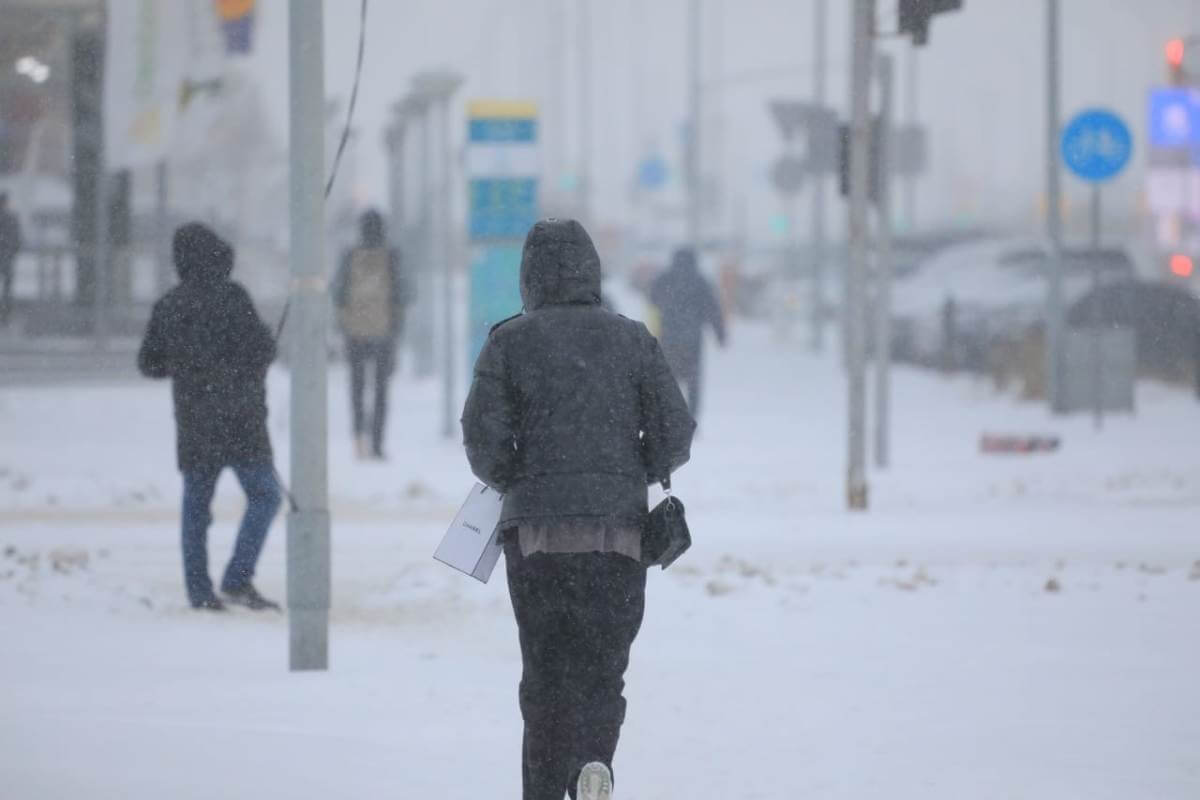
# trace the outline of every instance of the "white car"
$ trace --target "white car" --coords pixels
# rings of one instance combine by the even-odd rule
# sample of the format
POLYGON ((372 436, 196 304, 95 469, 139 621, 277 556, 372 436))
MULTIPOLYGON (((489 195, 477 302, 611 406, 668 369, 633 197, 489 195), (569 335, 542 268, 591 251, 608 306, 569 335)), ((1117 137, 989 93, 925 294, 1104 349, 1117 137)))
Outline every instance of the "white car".
MULTIPOLYGON (((1048 243, 1035 239, 1002 238, 980 240, 947 248, 905 278, 896 281, 893 290, 893 313, 897 335, 894 347, 899 357, 919 362, 940 361, 944 356, 944 341, 948 304, 952 301, 957 353, 951 355, 969 367, 995 342, 1019 337, 1031 326, 1044 320, 1047 292, 1046 271, 1050 253, 1048 243)), ((1094 266, 1098 264, 1103 280, 1132 277, 1134 273, 1133 264, 1123 249, 1104 248, 1097 253, 1069 247, 1062 252, 1064 310, 1092 287, 1094 266)))

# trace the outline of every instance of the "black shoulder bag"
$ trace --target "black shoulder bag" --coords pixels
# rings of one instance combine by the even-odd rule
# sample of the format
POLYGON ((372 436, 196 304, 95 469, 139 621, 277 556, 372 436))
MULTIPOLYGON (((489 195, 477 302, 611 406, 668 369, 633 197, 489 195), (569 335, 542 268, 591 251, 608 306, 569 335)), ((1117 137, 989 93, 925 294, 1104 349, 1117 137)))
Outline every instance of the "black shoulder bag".
POLYGON ((692 542, 685 516, 684 503, 671 493, 669 476, 661 482, 667 497, 648 513, 642 536, 642 563, 647 567, 660 565, 664 570, 690 548, 692 542))

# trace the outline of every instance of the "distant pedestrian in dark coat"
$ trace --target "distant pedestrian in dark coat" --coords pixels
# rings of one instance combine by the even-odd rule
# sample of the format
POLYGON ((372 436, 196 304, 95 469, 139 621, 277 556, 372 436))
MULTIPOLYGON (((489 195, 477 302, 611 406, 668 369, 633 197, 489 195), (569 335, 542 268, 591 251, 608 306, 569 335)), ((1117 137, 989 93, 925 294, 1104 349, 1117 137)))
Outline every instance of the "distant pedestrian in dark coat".
POLYGON ((194 222, 176 230, 172 251, 181 282, 156 303, 138 357, 140 371, 150 378, 172 378, 177 438, 177 456, 184 483, 182 536, 186 588, 192 607, 219 611, 224 605, 214 592, 207 564, 207 534, 211 521, 210 506, 219 474, 226 467, 232 467, 249 500, 220 589, 230 600, 255 608, 278 607, 258 594, 251 582, 267 532, 280 504, 280 490, 275 475, 266 421, 265 374, 277 351, 271 332, 259 317, 245 288, 229 279, 235 259, 232 248, 207 227, 194 222))
POLYGON ((681 248, 674 255, 671 267, 653 282, 650 292, 650 301, 660 311, 661 325, 660 340, 663 351, 675 377, 687 386, 688 405, 693 416, 699 417, 702 388, 702 353, 703 331, 706 326, 711 326, 721 346, 725 345, 726 331, 722 311, 710 282, 699 273, 694 252, 689 248, 681 248))
POLYGON ((510 595, 518 627, 523 666, 519 700, 524 720, 523 770, 524 800, 562 800, 565 791, 588 785, 582 797, 605 797, 603 786, 611 787, 611 765, 625 713, 623 676, 644 611, 646 571, 641 562, 641 529, 647 513, 647 485, 663 479, 688 460, 695 425, 659 346, 645 327, 601 308, 600 261, 586 230, 574 220, 545 220, 532 227, 524 246, 520 276, 524 313, 494 327, 479 357, 462 418, 465 448, 475 475, 505 495, 501 520, 510 595))
POLYGON ((6 193, 0 193, 0 326, 7 325, 12 306, 12 289, 15 267, 15 260, 22 247, 22 233, 18 218, 8 207, 8 197, 6 193))
POLYGON ((397 346, 403 331, 405 307, 413 301, 413 289, 403 272, 399 253, 387 245, 383 218, 377 211, 369 210, 363 214, 360 223, 360 243, 345 254, 333 285, 334 300, 340 325, 345 338, 351 379, 351 400, 356 447, 360 459, 369 456, 382 460, 390 378, 394 369, 397 346), (364 395, 368 363, 372 366, 374 385, 374 400, 369 426, 364 408, 364 395))

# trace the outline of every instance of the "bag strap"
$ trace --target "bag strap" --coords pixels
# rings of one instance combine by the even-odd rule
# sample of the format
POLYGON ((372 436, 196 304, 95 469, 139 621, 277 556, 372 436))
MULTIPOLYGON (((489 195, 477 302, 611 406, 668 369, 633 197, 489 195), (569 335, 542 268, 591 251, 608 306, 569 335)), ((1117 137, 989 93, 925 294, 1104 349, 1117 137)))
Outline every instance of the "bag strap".
POLYGON ((666 496, 670 497, 672 494, 670 477, 668 476, 661 481, 661 485, 663 489, 666 496))

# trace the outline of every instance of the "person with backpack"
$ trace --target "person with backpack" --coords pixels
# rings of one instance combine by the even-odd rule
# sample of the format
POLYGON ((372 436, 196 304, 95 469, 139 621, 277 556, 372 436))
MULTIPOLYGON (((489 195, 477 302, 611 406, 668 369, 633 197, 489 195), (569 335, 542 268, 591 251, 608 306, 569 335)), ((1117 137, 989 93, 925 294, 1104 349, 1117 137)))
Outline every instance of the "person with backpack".
POLYGON ((189 223, 174 232, 173 257, 181 282, 155 304, 138 356, 139 371, 150 378, 171 379, 177 435, 177 462, 183 476, 182 539, 185 585, 190 605, 197 610, 224 611, 225 604, 215 592, 208 572, 207 533, 212 520, 211 505, 219 475, 227 466, 233 470, 246 495, 248 504, 239 529, 233 553, 220 584, 225 600, 257 610, 280 607, 257 592, 251 581, 268 531, 282 501, 267 426, 265 376, 276 354, 276 343, 270 330, 260 318, 247 291, 229 277, 234 265, 233 248, 201 223, 189 223))
POLYGON ((405 309, 414 299, 411 283, 402 271, 399 252, 388 247, 382 215, 377 210, 367 210, 360 219, 360 243, 344 255, 333 285, 333 296, 340 326, 346 342, 347 359, 349 363, 353 430, 358 458, 382 459, 390 379, 395 367, 396 350, 403 331, 405 309), (364 397, 368 364, 372 370, 374 383, 373 402, 369 426, 364 407, 364 397))
POLYGON ((519 697, 525 726, 522 758, 523 800, 561 800, 569 788, 575 800, 604 800, 612 795, 612 760, 625 714, 624 675, 644 612, 646 577, 642 545, 649 484, 666 480, 689 459, 695 423, 659 346, 645 326, 604 309, 601 304, 601 264, 589 235, 577 221, 550 219, 536 223, 525 240, 520 270, 520 291, 525 311, 493 328, 477 360, 462 417, 464 445, 473 473, 504 496, 500 524, 510 596, 517 624, 523 668, 519 697))

